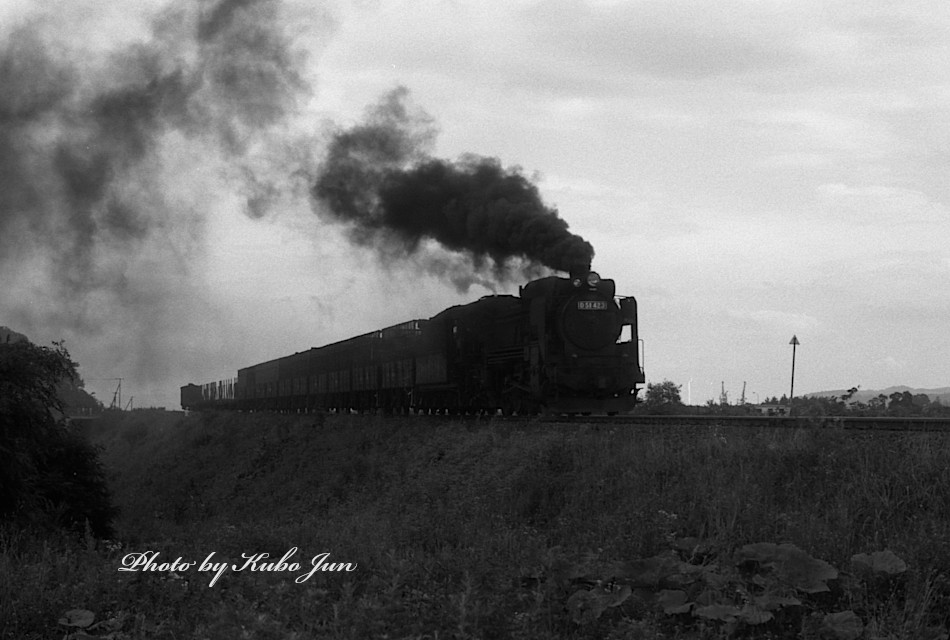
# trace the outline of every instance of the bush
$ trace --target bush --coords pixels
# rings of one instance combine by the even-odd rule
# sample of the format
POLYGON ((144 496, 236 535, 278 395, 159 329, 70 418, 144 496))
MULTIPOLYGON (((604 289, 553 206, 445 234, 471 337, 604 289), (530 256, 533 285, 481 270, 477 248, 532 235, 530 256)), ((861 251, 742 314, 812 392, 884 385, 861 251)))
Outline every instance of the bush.
POLYGON ((38 525, 84 530, 87 522, 95 536, 109 537, 114 511, 96 449, 71 427, 63 414, 62 405, 57 389, 64 380, 73 380, 77 377, 75 364, 61 343, 54 343, 54 348, 41 347, 23 341, 0 345, 0 481, 0 516, 7 520, 38 525))
POLYGON ((648 383, 645 398, 645 405, 648 412, 653 413, 663 413, 670 414, 682 410, 683 406, 680 392, 683 385, 677 385, 668 379, 660 383, 648 383))

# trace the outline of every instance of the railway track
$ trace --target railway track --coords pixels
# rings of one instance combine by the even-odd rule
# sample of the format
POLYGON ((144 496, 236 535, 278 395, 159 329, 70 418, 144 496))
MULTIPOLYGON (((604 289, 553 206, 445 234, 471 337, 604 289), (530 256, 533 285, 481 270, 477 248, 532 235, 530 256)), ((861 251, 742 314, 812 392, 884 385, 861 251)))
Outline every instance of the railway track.
MULTIPOLYGON (((482 414, 474 415, 465 415, 449 412, 416 416, 421 419, 441 421, 488 421, 545 424, 596 424, 626 426, 649 426, 674 428, 691 427, 782 428, 790 429, 805 428, 839 429, 861 431, 920 432, 950 432, 950 417, 933 418, 880 416, 867 417, 855 416, 762 416, 694 415, 684 414, 662 415, 633 414, 621 415, 511 415, 507 416, 482 414)), ((88 416, 74 416, 69 419, 77 422, 94 420, 102 415, 88 416)), ((316 412, 311 415, 327 417, 333 412, 316 412)), ((376 412, 364 412, 370 414, 383 415, 376 412)), ((409 417, 409 413, 397 417, 409 417)))
POLYGON ((833 416, 733 416, 711 415, 641 415, 634 414, 611 416, 542 416, 538 419, 545 423, 562 423, 569 424, 584 423, 641 426, 665 426, 673 428, 687 426, 717 426, 763 428, 834 428, 865 431, 945 431, 950 433, 950 418, 833 416))

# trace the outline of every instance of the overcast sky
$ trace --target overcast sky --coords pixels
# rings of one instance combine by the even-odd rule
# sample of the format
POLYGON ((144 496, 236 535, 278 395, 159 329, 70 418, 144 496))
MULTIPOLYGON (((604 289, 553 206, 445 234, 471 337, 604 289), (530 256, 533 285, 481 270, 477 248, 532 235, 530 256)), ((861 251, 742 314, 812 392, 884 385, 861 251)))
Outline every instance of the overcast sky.
MULTIPOLYGON (((860 386, 872 390, 900 384, 923 388, 950 386, 950 6, 944 0, 895 2, 724 1, 588 2, 279 2, 275 0, 232 0, 228 24, 210 25, 216 4, 144 2, 136 15, 117 2, 0 2, 0 76, 40 102, 57 104, 39 116, 12 98, 0 99, 0 141, 30 151, 0 158, 5 188, 30 181, 29 196, 0 198, 3 283, 0 322, 43 344, 63 337, 99 399, 111 400, 113 383, 91 379, 124 377, 123 394, 138 406, 176 406, 179 385, 233 376, 238 368, 441 310, 491 292, 477 284, 463 292, 405 261, 383 266, 366 248, 350 246, 340 228, 315 215, 307 190, 334 128, 354 126, 381 97, 401 85, 439 129, 432 154, 449 160, 468 153, 494 157, 534 177, 546 202, 595 248, 594 268, 638 300, 648 382, 672 379, 695 405, 718 396, 722 382, 735 400, 746 382, 748 401, 789 392, 793 334, 798 336, 795 393, 860 386), (103 142, 103 120, 84 121, 102 93, 143 87, 145 77, 177 78, 156 113, 124 125, 146 142, 103 142), (71 158, 90 171, 89 148, 110 156, 101 193, 79 200, 85 224, 71 226, 78 190, 63 167, 71 158), (220 69, 250 77, 219 87, 203 84, 220 69), (36 89, 37 68, 49 86, 66 86, 62 94, 36 89), (181 111, 166 105, 184 94, 181 111)), ((126 122, 115 109, 143 109, 136 101, 118 101, 109 122, 126 122)))

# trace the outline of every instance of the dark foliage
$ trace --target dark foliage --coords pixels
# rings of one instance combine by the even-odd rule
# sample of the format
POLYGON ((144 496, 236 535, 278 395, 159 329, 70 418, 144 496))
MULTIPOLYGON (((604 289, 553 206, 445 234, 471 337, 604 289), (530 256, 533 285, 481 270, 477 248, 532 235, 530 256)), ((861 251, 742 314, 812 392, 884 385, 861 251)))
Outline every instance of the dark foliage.
POLYGON ((651 413, 673 413, 682 409, 683 405, 680 392, 683 385, 677 385, 671 381, 665 380, 660 383, 648 383, 645 398, 645 405, 647 410, 651 413))
POLYGON ((111 503, 97 450, 69 425, 63 414, 62 402, 57 391, 63 382, 76 380, 76 366, 61 343, 54 343, 54 348, 37 346, 25 341, 0 345, 0 514, 4 519, 28 524, 84 530, 87 522, 95 536, 104 537, 111 535, 111 523, 115 510, 111 503))

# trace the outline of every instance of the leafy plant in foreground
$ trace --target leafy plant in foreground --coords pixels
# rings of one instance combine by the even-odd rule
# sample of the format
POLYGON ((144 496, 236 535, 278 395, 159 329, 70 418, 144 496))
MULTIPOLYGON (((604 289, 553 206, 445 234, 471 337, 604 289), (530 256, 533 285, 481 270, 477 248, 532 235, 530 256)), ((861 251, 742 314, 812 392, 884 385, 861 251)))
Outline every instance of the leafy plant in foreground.
MULTIPOLYGON (((729 553, 717 553, 696 538, 676 540, 673 551, 616 565, 599 579, 572 567, 561 567, 559 574, 573 578, 574 590, 565 603, 576 625, 591 625, 613 610, 622 612, 619 616, 652 611, 677 627, 697 628, 724 638, 749 636, 826 638, 836 640, 854 640, 873 630, 871 637, 895 637, 878 634, 886 620, 897 616, 913 603, 896 588, 902 581, 908 566, 890 550, 856 555, 851 560, 852 573, 843 574, 823 560, 817 559, 792 544, 753 543, 729 553)), ((920 609, 914 621, 913 636, 933 640, 948 640, 947 628, 920 609)), ((911 632, 905 622, 903 633, 911 632)))

